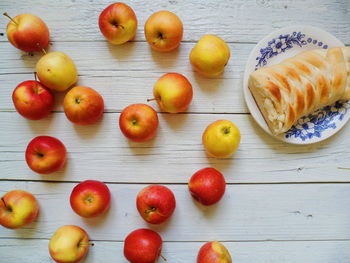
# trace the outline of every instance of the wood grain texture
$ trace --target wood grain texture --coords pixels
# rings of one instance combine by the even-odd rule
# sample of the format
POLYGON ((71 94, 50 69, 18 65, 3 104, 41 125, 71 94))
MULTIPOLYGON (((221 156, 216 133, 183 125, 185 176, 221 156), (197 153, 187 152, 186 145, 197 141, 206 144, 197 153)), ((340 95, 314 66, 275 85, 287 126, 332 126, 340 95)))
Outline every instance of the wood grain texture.
MULTIPOLYGON (((350 241, 311 241, 307 242, 303 241, 291 242, 270 242, 223 242, 230 252, 234 262, 282 263, 308 262, 327 263, 331 262, 342 263, 348 263, 350 260, 350 241)), ((1 257, 4 262, 19 263, 23 263, 23 258, 26 257, 26 263, 41 263, 54 262, 50 257, 48 251, 48 240, 24 240, 0 239, 0 251, 1 257), (21 253, 13 253, 13 251, 21 251, 21 253)), ((163 244, 162 255, 167 258, 167 262, 185 263, 196 262, 196 257, 200 248, 203 243, 197 242, 188 242, 184 243, 164 242, 163 244)), ((90 263, 101 262, 101 259, 108 259, 108 262, 127 263, 123 256, 123 242, 112 242, 94 241, 95 246, 90 249, 86 258, 82 263, 90 263)), ((160 259, 159 263, 165 262, 160 259)))
POLYGON ((156 139, 145 143, 134 143, 127 140, 120 131, 118 123, 119 113, 105 113, 102 121, 92 126, 80 126, 71 124, 62 112, 53 114, 48 118, 38 121, 28 121, 15 112, 0 112, 0 122, 6 125, 6 129, 0 129, 0 168, 3 179, 12 180, 40 180, 79 181, 87 179, 97 179, 108 182, 150 182, 187 183, 190 177, 195 171, 208 166, 212 166, 220 170, 226 177, 227 182, 236 183, 321 182, 350 182, 350 173, 346 170, 339 170, 337 166, 347 167, 349 162, 349 124, 335 136, 318 144, 302 146, 289 145, 274 139, 260 129, 249 115, 207 114, 159 114, 160 126, 156 139), (68 150, 68 161, 66 167, 62 171, 49 175, 40 175, 33 172, 29 169, 24 159, 24 152, 30 140, 39 135, 50 135, 59 138, 66 146, 68 150), (230 158, 226 159, 208 158, 205 153, 201 141, 201 136, 207 125, 218 119, 228 119, 234 122, 241 131, 242 140, 238 151, 230 158))
MULTIPOLYGON (((268 0, 232 0, 224 1, 194 0, 190 1, 182 0, 156 0, 145 3, 135 0, 126 2, 135 10, 139 23, 136 40, 144 40, 143 27, 146 20, 154 12, 165 9, 176 13, 184 23, 184 41, 197 41, 203 34, 208 33, 216 34, 231 42, 256 42, 271 31, 287 26, 297 24, 317 26, 334 34, 339 38, 349 44, 350 38, 348 31, 350 26, 349 15, 349 0, 343 0, 330 1, 324 0, 314 0, 310 1, 298 0, 290 1, 268 0)), ((30 11, 31 13, 39 15, 49 26, 53 42, 67 40, 71 41, 92 40, 102 41, 104 39, 98 27, 98 17, 104 8, 112 2, 108 0, 99 1, 73 0, 51 1, 33 0, 29 1, 23 0, 14 1, 8 0, 1 0, 0 9, 14 15, 30 11)), ((0 17, 1 30, 5 32, 5 27, 8 22, 8 18, 0 17)), ((5 41, 7 36, 2 36, 0 40, 5 41)))
POLYGON ((84 228, 93 240, 102 240, 123 241, 126 235, 134 229, 145 227, 150 227, 160 233, 165 241, 202 241, 211 240, 234 241, 289 240, 315 240, 350 239, 350 209, 343 209, 350 203, 350 184, 264 185, 229 185, 223 198, 217 205, 210 207, 203 207, 191 198, 186 185, 168 185, 174 193, 177 201, 177 207, 170 221, 162 225, 152 226, 145 223, 136 210, 135 202, 137 193, 146 185, 132 184, 133 185, 107 184, 112 194, 112 201, 111 208, 107 214, 101 218, 83 219, 74 213, 70 207, 69 200, 70 193, 76 184, 66 183, 2 182, 0 186, 0 196, 11 189, 21 189, 33 193, 38 199, 41 209, 37 222, 15 231, 1 228, 0 236, 4 238, 50 238, 54 231, 60 226, 68 224, 78 225, 84 228))
MULTIPOLYGON (((153 86, 162 75, 169 72, 176 72, 185 75, 192 84, 194 92, 194 98, 188 111, 192 112, 225 113, 248 113, 243 97, 242 86, 243 71, 250 51, 254 45, 230 44, 232 55, 223 75, 213 79, 202 77, 193 71, 189 61, 189 55, 194 43, 183 43, 179 49, 169 53, 153 52, 146 43, 130 43, 120 46, 113 46, 103 42, 81 42, 77 43, 61 42, 54 44, 50 50, 64 52, 70 55, 76 63, 79 74, 79 80, 78 85, 90 86, 100 92, 106 102, 105 110, 111 112, 120 111, 129 104, 133 103, 146 102, 147 98, 153 98, 153 86)), ((42 55, 38 53, 34 56, 24 54, 13 48, 9 43, 5 43, 0 46, 0 81, 2 89, 2 96, 0 96, 0 110, 14 110, 11 96, 14 89, 20 82, 34 78, 35 65, 42 55)), ((62 111, 64 93, 56 93, 56 110, 62 111)))

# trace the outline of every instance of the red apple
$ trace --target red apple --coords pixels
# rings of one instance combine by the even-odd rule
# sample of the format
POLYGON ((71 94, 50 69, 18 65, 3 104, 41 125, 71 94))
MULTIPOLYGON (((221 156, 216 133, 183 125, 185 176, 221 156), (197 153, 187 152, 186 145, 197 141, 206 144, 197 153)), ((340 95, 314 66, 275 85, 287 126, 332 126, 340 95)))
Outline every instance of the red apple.
POLYGON ((67 118, 72 122, 76 124, 83 125, 88 125, 96 122, 102 117, 104 110, 104 102, 102 96, 92 88, 81 86, 76 86, 69 91, 65 96, 64 101, 64 111, 67 118))
POLYGON ((197 257, 197 263, 232 263, 232 260, 230 254, 224 245, 216 241, 212 242, 209 242, 203 245, 200 250, 197 257))
POLYGON ((28 144, 25 155, 26 161, 29 167, 34 171, 41 174, 48 174, 57 171, 63 167, 66 161, 66 149, 63 143, 59 140, 53 137, 49 136, 37 136, 28 144))
POLYGON ((162 239, 159 234, 151 230, 147 229, 139 229, 130 233, 126 238, 124 242, 124 255, 129 262, 134 263, 156 263, 161 253, 162 245, 162 239))
POLYGON ((12 95, 12 99, 15 107, 19 114, 28 119, 33 120, 38 120, 43 118, 47 116, 50 112, 53 106, 54 101, 54 97, 50 90, 40 83, 40 82, 32 80, 21 82, 16 88, 15 88, 12 95))
POLYGON ((154 98, 147 101, 156 100, 161 110, 167 112, 172 113, 176 113, 185 111, 188 107, 192 100, 193 94, 192 86, 186 77, 180 74, 176 73, 168 73, 159 78, 154 86, 153 93, 154 98))
POLYGON ((139 192, 137 196, 136 202, 137 208, 140 214, 145 221, 152 224, 158 224, 162 223, 168 219, 173 213, 175 209, 176 205, 175 197, 172 191, 168 188, 164 186, 160 185, 151 185, 146 187, 139 192))
POLYGON ((114 3, 105 8, 99 17, 99 27, 101 31, 104 36, 110 43, 115 44, 122 44, 128 41, 133 39, 136 33, 137 29, 137 19, 133 9, 129 6, 123 3, 114 3))
POLYGON ((65 225, 56 230, 56 231, 51 238, 49 244, 49 252, 52 258, 58 263, 76 263, 82 260, 86 255, 88 251, 89 247, 93 245, 92 243, 89 243, 89 237, 86 231, 78 226, 70 225, 65 225))
POLYGON ((132 104, 125 108, 120 115, 119 120, 119 125, 122 132, 127 138, 133 141, 138 142, 144 142, 150 140, 155 137, 157 131, 159 120, 158 122, 158 117, 156 111, 151 107, 145 104, 132 104))
POLYGON ((179 46, 182 39, 183 33, 183 25, 181 21, 178 16, 171 12, 167 11, 160 11, 151 15, 148 19, 145 24, 144 29, 145 36, 147 41, 153 49, 158 51, 165 52, 171 51, 179 46))
POLYGON ((33 222, 36 218, 38 214, 39 210, 39 206, 37 201, 35 197, 30 193, 25 191, 19 190, 13 190, 8 192, 1 198, 0 203, 0 225, 1 225, 7 228, 14 229, 22 227, 33 222))
POLYGON ((205 168, 200 170, 193 174, 189 182, 189 189, 192 196, 198 201, 204 205, 208 206, 216 203, 220 201, 225 192, 226 184, 224 176, 220 172, 214 168, 205 168))
POLYGON ((12 45, 21 50, 28 52, 40 51, 47 48, 49 43, 49 30, 46 24, 39 17, 29 14, 22 14, 17 16, 13 18, 6 13, 3 14, 12 20, 8 23, 6 31, 8 39, 12 45))
POLYGON ((104 213, 109 209, 111 197, 109 189, 106 184, 102 182, 93 180, 89 180, 82 182, 75 186, 71 194, 70 199, 70 203, 73 210, 79 215, 86 218, 95 217, 100 215, 104 213))

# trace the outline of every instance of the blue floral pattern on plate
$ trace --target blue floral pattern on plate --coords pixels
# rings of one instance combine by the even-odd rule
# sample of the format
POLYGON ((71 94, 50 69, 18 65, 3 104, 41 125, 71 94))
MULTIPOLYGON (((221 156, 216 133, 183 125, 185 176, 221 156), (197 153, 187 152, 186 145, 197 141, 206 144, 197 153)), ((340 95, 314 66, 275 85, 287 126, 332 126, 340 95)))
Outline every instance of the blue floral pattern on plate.
MULTIPOLYGON (((296 125, 295 125, 288 131, 284 134, 285 138, 297 138, 303 141, 309 140, 315 137, 320 138, 325 131, 329 129, 336 129, 340 121, 342 121, 350 107, 350 101, 343 102, 337 102, 333 105, 327 106, 299 119, 296 125)), ((314 48, 322 48, 327 49, 328 45, 322 42, 307 36, 301 32, 294 32, 291 34, 282 34, 268 42, 266 47, 260 49, 260 55, 256 59, 257 63, 255 67, 255 70, 266 65, 268 60, 290 49, 295 45, 300 47, 308 45, 317 46, 314 48)))

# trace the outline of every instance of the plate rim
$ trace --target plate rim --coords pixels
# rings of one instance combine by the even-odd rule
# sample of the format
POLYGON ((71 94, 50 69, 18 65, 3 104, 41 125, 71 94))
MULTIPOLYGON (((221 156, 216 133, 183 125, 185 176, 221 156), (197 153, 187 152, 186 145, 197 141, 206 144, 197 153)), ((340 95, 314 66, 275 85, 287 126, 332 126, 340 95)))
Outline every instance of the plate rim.
POLYGON ((334 42, 339 42, 339 46, 345 46, 344 43, 332 34, 320 28, 314 26, 304 25, 292 25, 294 26, 289 26, 278 29, 271 32, 261 39, 258 42, 252 49, 249 54, 245 67, 243 75, 243 79, 242 84, 244 100, 249 112, 258 126, 265 132, 272 137, 288 144, 301 145, 313 144, 327 139, 335 134, 344 127, 350 118, 350 113, 347 115, 346 120, 342 121, 338 127, 335 132, 319 138, 317 139, 306 141, 287 140, 284 135, 285 133, 278 135, 274 135, 270 130, 267 125, 265 120, 256 104, 255 100, 250 91, 248 87, 248 81, 250 73, 251 64, 250 61, 255 60, 255 54, 258 48, 272 39, 278 37, 279 34, 282 34, 286 31, 302 31, 302 29, 311 30, 317 31, 316 34, 325 34, 332 38, 334 42), (258 113, 253 112, 248 101, 248 97, 249 95, 253 98, 255 106, 258 108, 258 113), (255 116, 256 114, 260 115, 266 125, 264 127, 257 121, 255 116))

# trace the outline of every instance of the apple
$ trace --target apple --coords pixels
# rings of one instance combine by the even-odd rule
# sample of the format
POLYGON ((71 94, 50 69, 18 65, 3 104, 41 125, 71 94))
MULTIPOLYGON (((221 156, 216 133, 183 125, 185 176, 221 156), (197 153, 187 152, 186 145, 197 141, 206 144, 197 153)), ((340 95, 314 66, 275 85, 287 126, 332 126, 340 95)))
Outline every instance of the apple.
POLYGON ((64 98, 64 111, 67 118, 72 122, 76 124, 83 125, 87 125, 92 124, 98 121, 102 117, 104 110, 104 102, 102 96, 92 88, 81 86, 76 86, 67 93, 64 98))
POLYGON ((39 210, 39 206, 37 201, 35 197, 31 193, 21 190, 13 190, 6 193, 5 195, 1 197, 0 204, 0 225, 1 225, 7 228, 14 229, 22 227, 34 221, 37 217, 39 210))
POLYGON ((76 263, 82 260, 86 255, 90 246, 93 246, 93 244, 89 242, 89 237, 86 231, 78 226, 72 225, 65 225, 56 230, 50 240, 49 245, 49 252, 53 260, 59 263, 76 263))
POLYGON ((125 108, 121 113, 119 119, 119 125, 122 132, 127 138, 133 141, 138 142, 144 142, 150 140, 155 137, 158 127, 159 123, 157 114, 155 110, 151 107, 145 104, 132 104, 125 108))
POLYGON ((198 201, 203 204, 207 206, 212 205, 220 201, 223 196, 225 192, 226 184, 224 176, 220 172, 214 168, 205 168, 200 170, 193 174, 188 184, 191 195, 198 201))
POLYGON ((54 97, 50 90, 40 83, 40 82, 32 80, 28 80, 21 83, 13 90, 12 97, 13 103, 15 107, 19 114, 28 119, 33 120, 38 120, 43 118, 47 116, 51 112, 54 102, 54 97))
POLYGON ((77 81, 78 75, 76 67, 72 59, 66 54, 62 52, 49 52, 40 58, 36 65, 36 72, 39 79, 41 83, 52 90, 61 92, 69 88, 77 81))
POLYGON ((210 124, 203 133, 202 140, 205 149, 209 156, 220 158, 229 158, 237 149, 239 145, 240 141, 240 132, 238 128, 230 121, 226 120, 219 120, 210 124))
POLYGON ((190 61, 194 69, 201 74, 208 77, 214 77, 219 75, 223 72, 226 65, 230 57, 230 50, 228 46, 225 41, 218 37, 214 35, 205 35, 200 39, 191 51, 190 56, 190 61))
POLYGON ((175 209, 176 205, 175 197, 172 191, 168 188, 164 186, 160 185, 151 185, 146 187, 139 192, 137 196, 136 202, 137 208, 140 214, 145 221, 152 224, 158 224, 162 223, 168 219, 173 213, 175 209))
POLYGON ((124 242, 124 255, 129 262, 134 263, 156 263, 161 253, 162 245, 162 239, 159 234, 151 230, 147 229, 139 229, 130 233, 126 238, 124 242))
POLYGON ((155 84, 153 91, 154 99, 149 99, 147 101, 156 100, 161 110, 167 112, 172 113, 176 113, 185 111, 188 107, 192 100, 193 94, 192 86, 186 77, 180 74, 176 73, 167 73, 158 79, 158 80, 155 84))
POLYGON ((28 145, 25 154, 26 161, 29 167, 35 172, 42 174, 49 174, 57 171, 61 169, 64 165, 66 161, 66 149, 64 145, 61 141, 56 138, 49 136, 36 136, 28 145))
POLYGON ((144 27, 144 31, 146 39, 149 44, 154 50, 162 52, 167 52, 172 50, 178 47, 182 39, 183 33, 183 25, 181 21, 178 16, 171 12, 167 11, 160 11, 151 15, 146 22, 144 27))
POLYGON ((232 260, 229 252, 224 245, 216 241, 212 241, 214 242, 208 242, 201 247, 198 254, 197 259, 197 263, 232 263, 232 260))
POLYGON ((129 6, 123 3, 118 2, 110 5, 102 11, 99 17, 99 27, 101 32, 108 41, 113 44, 122 44, 128 41, 133 39, 136 33, 137 29, 137 19, 133 9, 129 6))
POLYGON ((22 14, 17 16, 13 18, 6 13, 3 14, 11 20, 7 25, 6 31, 8 39, 12 45, 21 50, 26 52, 30 52, 41 51, 47 48, 49 44, 49 30, 47 26, 43 20, 38 17, 34 15, 28 14, 22 14))
POLYGON ((110 206, 111 196, 109 189, 106 184, 102 182, 94 180, 87 180, 82 182, 75 186, 70 196, 70 203, 73 210, 79 215, 86 218, 96 217, 104 213, 108 210, 110 206))

